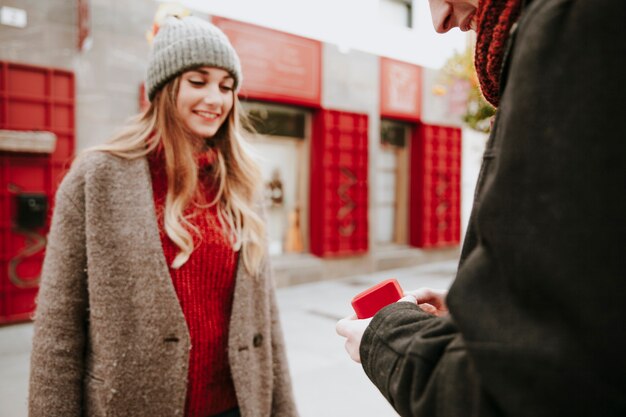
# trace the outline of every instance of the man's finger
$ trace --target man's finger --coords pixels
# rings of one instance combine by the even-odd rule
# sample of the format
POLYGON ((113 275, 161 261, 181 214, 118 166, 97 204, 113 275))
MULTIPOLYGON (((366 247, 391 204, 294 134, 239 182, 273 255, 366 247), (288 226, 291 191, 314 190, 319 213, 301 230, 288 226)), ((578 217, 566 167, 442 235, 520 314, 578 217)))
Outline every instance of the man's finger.
POLYGON ((417 299, 414 295, 410 294, 404 294, 406 295, 397 301, 400 302, 410 302, 414 304, 417 304, 417 299))
POLYGON ((421 303, 423 304, 418 304, 421 309, 428 313, 432 314, 436 314, 437 310, 437 308, 432 305, 428 303, 421 303))
POLYGON ((348 333, 348 329, 350 325, 350 323, 354 322, 357 318, 355 314, 348 316, 340 320, 336 323, 336 332, 340 335, 346 337, 348 333))
POLYGON ((336 324, 336 333, 341 336, 346 337, 346 332, 347 319, 340 319, 336 324))

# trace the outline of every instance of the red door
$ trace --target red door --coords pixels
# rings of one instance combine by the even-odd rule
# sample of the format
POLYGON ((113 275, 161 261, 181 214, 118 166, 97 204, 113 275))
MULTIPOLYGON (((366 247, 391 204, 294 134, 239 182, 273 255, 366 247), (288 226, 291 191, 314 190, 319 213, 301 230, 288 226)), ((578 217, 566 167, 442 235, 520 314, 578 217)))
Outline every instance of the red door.
POLYGON ((43 257, 54 193, 74 154, 75 140, 75 98, 74 75, 69 71, 0 61, 0 130, 7 135, 14 131, 23 132, 50 132, 56 136, 56 145, 53 153, 43 153, 24 150, 17 152, 0 149, 0 324, 30 319, 35 306, 34 301, 36 296, 43 257))
POLYGON ((311 155, 311 180, 310 219, 311 253, 321 257, 354 255, 367 252, 368 248, 368 191, 367 187, 368 163, 368 120, 367 115, 327 110, 322 110, 315 115, 311 155))
POLYGON ((426 125, 420 125, 416 132, 411 145, 410 223, 409 243, 413 246, 424 248, 429 248, 458 245, 460 239, 460 186, 461 164, 461 132, 460 128, 426 125))

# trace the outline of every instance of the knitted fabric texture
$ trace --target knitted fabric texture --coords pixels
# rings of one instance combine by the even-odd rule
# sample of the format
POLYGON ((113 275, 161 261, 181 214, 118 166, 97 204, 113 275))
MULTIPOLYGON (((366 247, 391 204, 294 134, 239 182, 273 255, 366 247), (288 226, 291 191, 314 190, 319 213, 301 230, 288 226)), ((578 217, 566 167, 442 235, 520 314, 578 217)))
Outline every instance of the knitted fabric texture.
MULTIPOLYGON (((76 160, 58 188, 41 275, 34 329, 29 390, 29 417, 96 415, 146 417, 184 415, 191 349, 189 330, 166 263, 156 215, 148 158, 125 159, 95 151, 86 153, 76 160)), ((268 258, 259 274, 251 275, 240 262, 237 268, 228 340, 228 360, 241 414, 248 417, 297 417, 285 349, 268 258)), ((261 206, 257 204, 253 209, 262 218, 261 206)))
POLYGON ((477 18, 477 41, 475 55, 475 65, 482 92, 487 101, 494 106, 498 106, 500 98, 500 78, 507 41, 512 27, 519 17, 521 6, 521 0, 480 0, 478 5, 477 18))
MULTIPOLYGON (((234 289, 238 255, 232 248, 218 223, 216 207, 212 207, 197 210, 191 221, 196 226, 201 237, 194 239, 195 249, 188 261, 178 269, 170 269, 171 278, 190 332, 191 345, 185 417, 203 417, 213 415, 238 406, 228 358, 228 336, 234 289)), ((163 249, 169 266, 180 250, 165 234, 163 224, 163 216, 167 185, 167 180, 161 157, 153 156, 149 159, 155 205, 163 249)), ((214 196, 210 186, 209 170, 212 157, 199 157, 200 175, 206 201, 211 201, 214 196)))
POLYGON ((237 54, 227 37, 219 28, 209 22, 193 16, 183 18, 169 17, 160 29, 154 39, 148 62, 147 74, 145 84, 148 97, 151 102, 157 93, 166 83, 187 70, 201 66, 217 67, 223 69, 233 76, 235 91, 241 86, 242 79, 241 64, 237 54))

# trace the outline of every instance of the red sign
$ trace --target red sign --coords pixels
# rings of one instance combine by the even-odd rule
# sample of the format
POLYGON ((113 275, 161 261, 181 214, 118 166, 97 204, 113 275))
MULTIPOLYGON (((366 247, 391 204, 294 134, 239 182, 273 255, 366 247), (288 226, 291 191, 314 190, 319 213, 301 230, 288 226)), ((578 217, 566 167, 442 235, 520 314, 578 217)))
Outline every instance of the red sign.
POLYGON ((380 64, 381 74, 380 111, 382 116, 412 121, 419 121, 421 117, 421 68, 415 65, 386 58, 381 58, 380 64))
POLYGON ((321 103, 321 46, 320 42, 265 28, 219 17, 213 17, 212 22, 223 30, 230 40, 240 57, 242 65, 243 77, 242 89, 240 93, 241 97, 320 107, 321 103))
POLYGON ((150 105, 145 89, 145 83, 142 82, 139 87, 139 112, 143 112, 147 111, 150 105))

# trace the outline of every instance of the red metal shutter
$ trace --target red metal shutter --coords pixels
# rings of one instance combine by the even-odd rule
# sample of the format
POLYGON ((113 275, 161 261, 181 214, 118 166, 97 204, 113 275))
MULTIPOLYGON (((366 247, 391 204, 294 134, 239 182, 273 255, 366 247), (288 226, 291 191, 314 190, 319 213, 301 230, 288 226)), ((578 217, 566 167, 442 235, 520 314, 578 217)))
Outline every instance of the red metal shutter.
POLYGON ((0 61, 0 129, 20 131, 47 131, 56 134, 56 146, 53 154, 44 154, 0 151, 0 272, 0 323, 29 319, 34 309, 34 301, 37 290, 37 279, 40 273, 44 253, 42 249, 33 254, 33 237, 41 238, 47 234, 54 195, 59 183, 70 164, 75 149, 75 98, 74 75, 69 71, 0 61), (26 233, 17 230, 14 223, 17 217, 16 194, 40 193, 47 197, 48 207, 45 226, 26 233), (11 260, 15 268, 13 274, 9 273, 11 260))
POLYGON ((321 110, 315 115, 311 154, 311 178, 310 219, 311 253, 322 257, 356 255, 368 251, 368 119, 366 115, 327 110, 321 110))
POLYGON ((416 131, 411 145, 410 222, 409 243, 413 246, 424 248, 430 248, 457 245, 460 240, 460 194, 461 158, 461 129, 457 128, 427 125, 420 125, 416 131))

